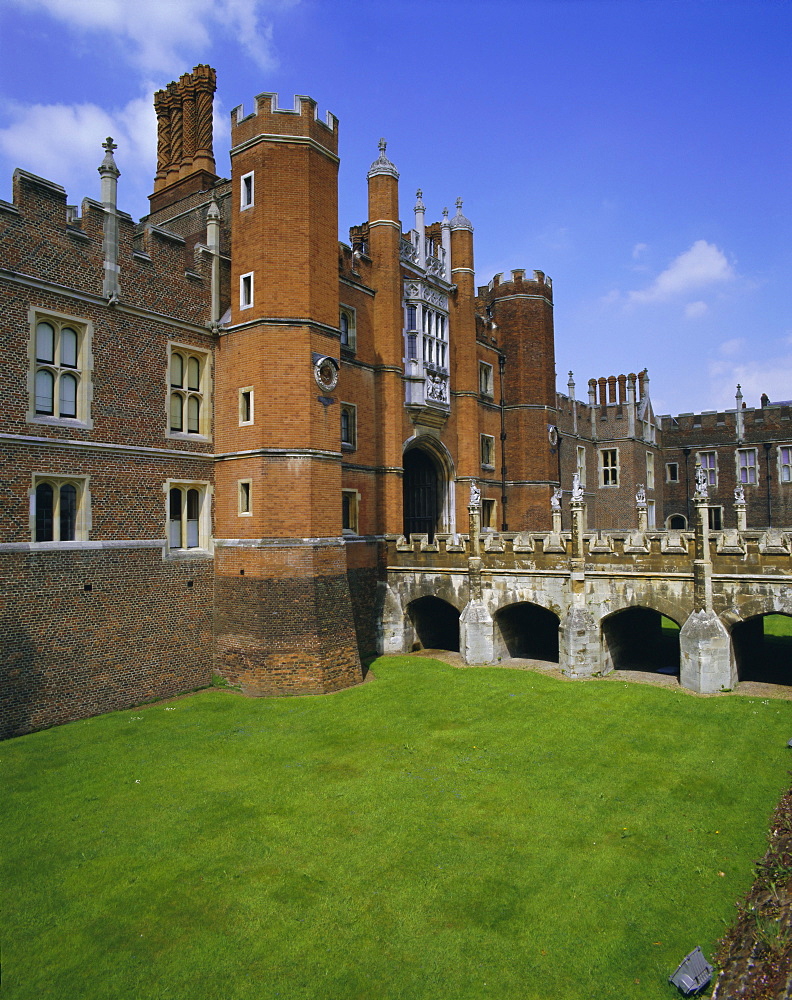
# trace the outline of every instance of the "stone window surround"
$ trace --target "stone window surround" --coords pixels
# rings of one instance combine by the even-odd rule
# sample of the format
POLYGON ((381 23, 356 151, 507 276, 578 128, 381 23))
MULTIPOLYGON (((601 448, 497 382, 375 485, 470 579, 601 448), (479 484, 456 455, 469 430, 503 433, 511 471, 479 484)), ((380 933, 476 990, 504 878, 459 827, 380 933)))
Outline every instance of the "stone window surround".
POLYGON ((759 474, 757 449, 752 447, 737 449, 735 454, 736 474, 736 482, 746 486, 758 486, 760 478, 759 474), (744 455, 748 460, 747 464, 743 464, 742 459, 744 455), (753 479, 750 478, 751 470, 753 473, 753 479), (745 478, 742 477, 745 472, 745 478))
POLYGON ((239 389, 239 425, 244 426, 253 425, 255 421, 254 398, 254 386, 248 386, 239 389), (247 400, 244 399, 247 394, 247 400))
POLYGON ((213 551, 211 508, 213 489, 208 481, 169 479, 163 485, 165 505, 165 519, 164 526, 166 543, 163 558, 170 559, 181 559, 211 555, 213 551), (194 547, 172 547, 170 543, 170 491, 175 488, 180 489, 184 496, 182 505, 183 519, 186 523, 186 495, 189 489, 197 489, 200 496, 200 505, 198 521, 198 545, 194 547))
POLYGON ((356 351, 356 311, 354 307, 341 303, 339 313, 339 330, 341 347, 351 351, 356 351), (342 328, 342 320, 345 316, 347 322, 346 329, 346 342, 344 339, 344 334, 342 328))
POLYGON ((481 467, 485 469, 494 470, 495 452, 495 440, 494 436, 481 433, 480 436, 480 449, 481 467))
POLYGON ((792 444, 783 444, 777 446, 778 478, 779 483, 788 483, 792 482, 792 444))
POLYGON ((357 449, 357 408, 355 404, 344 402, 340 402, 340 424, 341 446, 343 451, 352 451, 357 449), (347 440, 344 439, 344 416, 347 416, 347 440))
POLYGON ((679 462, 665 462, 666 482, 671 483, 679 483, 679 462), (674 474, 672 477, 671 470, 674 469, 674 474))
POLYGON ((696 451, 696 463, 701 465, 707 475, 707 486, 716 488, 718 484, 718 455, 717 451, 711 450, 696 451), (706 464, 702 459, 706 460, 706 464))
POLYGON ((352 489, 342 489, 342 531, 343 535, 357 535, 359 526, 359 515, 360 495, 359 491, 352 489), (344 525, 344 520, 348 520, 348 526, 344 525))
POLYGON ((599 484, 600 488, 618 488, 620 479, 620 460, 619 447, 614 448, 600 448, 598 452, 599 472, 599 484), (613 461, 609 461, 607 465, 605 463, 605 455, 613 455, 613 461), (606 479, 612 480, 606 483, 606 479))
POLYGON ((244 478, 237 481, 238 491, 238 516, 243 517, 252 517, 252 478, 244 478))
POLYGON ((73 541, 88 541, 91 525, 91 502, 89 486, 90 475, 69 475, 41 473, 32 473, 31 486, 28 492, 29 502, 29 525, 30 537, 33 545, 50 548, 69 545, 73 541), (53 508, 53 536, 59 535, 60 529, 59 509, 60 499, 60 488, 65 485, 74 485, 77 491, 77 515, 75 529, 75 536, 73 540, 61 540, 58 536, 49 541, 36 542, 36 488, 44 483, 51 484, 55 493, 53 508))
MULTIPOLYGON (((29 358, 28 381, 28 410, 26 414, 26 422, 91 429, 93 425, 91 414, 93 356, 92 352, 93 324, 90 320, 39 307, 31 307, 28 314, 29 326, 28 354, 29 358), (36 332, 38 324, 46 321, 56 328, 56 336, 63 327, 73 328, 78 336, 77 359, 77 369, 67 369, 68 373, 76 374, 78 379, 76 417, 65 417, 36 413, 36 389, 35 385, 37 368, 36 332)), ((47 369, 55 371, 58 366, 46 365, 47 369)), ((57 399, 57 379, 54 393, 57 399)))
POLYGON ((576 471, 579 477, 580 485, 584 487, 586 486, 586 451, 585 446, 579 445, 576 448, 576 471))
POLYGON ((212 418, 210 406, 211 394, 211 366, 212 356, 210 351, 177 341, 169 341, 168 348, 166 411, 166 437, 171 439, 208 442, 212 440, 212 418), (199 390, 195 391, 184 389, 185 405, 183 411, 182 425, 184 426, 187 405, 186 396, 190 394, 200 397, 199 422, 198 432, 171 429, 171 398, 175 389, 171 385, 171 363, 174 354, 182 355, 184 362, 184 378, 186 382, 187 363, 190 355, 199 361, 200 371, 199 390))
POLYGON ((239 282, 239 310, 245 310, 253 307, 254 303, 254 272, 251 271, 240 275, 239 282))
POLYGON ((653 452, 646 451, 646 489, 653 490, 655 489, 655 456, 653 452))
POLYGON ((479 393, 489 398, 494 398, 494 369, 492 365, 483 361, 479 361, 479 393))
POLYGON ((240 182, 240 210, 243 211, 254 207, 255 203, 254 179, 255 171, 251 171, 241 176, 240 182))

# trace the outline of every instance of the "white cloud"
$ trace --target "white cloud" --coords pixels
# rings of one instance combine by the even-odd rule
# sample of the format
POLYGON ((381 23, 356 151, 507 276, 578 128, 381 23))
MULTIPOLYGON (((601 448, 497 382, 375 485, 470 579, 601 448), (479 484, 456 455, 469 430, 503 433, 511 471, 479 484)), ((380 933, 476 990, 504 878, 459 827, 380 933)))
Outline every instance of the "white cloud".
POLYGON ((180 73, 187 62, 209 49, 214 34, 231 35, 260 68, 270 72, 278 63, 273 49, 271 16, 296 5, 300 0, 133 0, 9 0, 23 9, 46 12, 59 21, 82 33, 109 33, 117 38, 131 63, 143 72, 156 75, 180 73))
POLYGON ((664 302, 694 290, 732 280, 735 276, 733 269, 721 250, 704 240, 698 240, 688 249, 675 258, 667 268, 645 289, 633 291, 628 294, 628 302, 638 304, 664 302))
POLYGON ((685 306, 685 318, 692 319, 699 318, 708 312, 708 306, 706 302, 700 300, 689 303, 685 306))
POLYGON ((726 357, 731 357, 741 352, 745 345, 745 340, 742 338, 732 338, 732 339, 725 341, 719 345, 718 349, 721 354, 726 357))
POLYGON ((156 119, 150 100, 133 99, 124 107, 115 111, 108 111, 94 104, 66 105, 61 104, 25 106, 8 102, 4 108, 4 117, 11 119, 10 124, 0 130, 0 151, 13 163, 49 179, 54 179, 68 188, 75 179, 83 175, 87 164, 99 165, 104 154, 100 143, 110 134, 119 146, 117 157, 123 173, 125 164, 131 167, 154 163, 156 154, 156 119), (41 141, 42 136, 48 137, 46 142, 41 141))
POLYGON ((644 254, 648 248, 648 244, 644 243, 637 243, 633 248, 632 252, 632 256, 635 261, 644 254))
POLYGON ((744 398, 749 407, 760 405, 761 394, 766 393, 773 402, 792 398, 792 355, 783 355, 777 357, 742 363, 731 363, 719 361, 710 363, 710 398, 712 407, 734 406, 733 401, 737 383, 741 385, 744 398))

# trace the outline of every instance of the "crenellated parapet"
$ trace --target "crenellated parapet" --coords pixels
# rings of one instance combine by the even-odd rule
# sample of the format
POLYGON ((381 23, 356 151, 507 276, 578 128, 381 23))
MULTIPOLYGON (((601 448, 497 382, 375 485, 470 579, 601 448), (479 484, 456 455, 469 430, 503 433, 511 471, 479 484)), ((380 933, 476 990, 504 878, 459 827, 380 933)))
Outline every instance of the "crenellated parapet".
POLYGON ((309 96, 295 95, 293 108, 282 108, 278 106, 278 94, 269 92, 257 95, 254 100, 254 110, 246 115, 241 104, 231 111, 232 156, 243 146, 260 138, 275 141, 310 142, 335 158, 338 154, 338 119, 330 112, 326 113, 324 120, 320 118, 316 101, 309 96))

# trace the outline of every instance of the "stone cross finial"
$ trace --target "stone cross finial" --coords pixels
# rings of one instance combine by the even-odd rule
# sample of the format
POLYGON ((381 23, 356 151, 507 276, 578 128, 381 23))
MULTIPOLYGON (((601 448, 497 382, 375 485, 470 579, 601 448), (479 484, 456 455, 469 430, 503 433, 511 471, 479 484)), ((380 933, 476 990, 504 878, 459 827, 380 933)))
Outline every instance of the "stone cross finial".
POLYGON ((112 137, 108 136, 106 140, 102 145, 102 148, 111 153, 119 147, 113 141, 112 137))
POLYGON ((449 213, 448 207, 444 207, 442 211, 442 213, 444 220, 447 220, 449 213))
POLYGON ((457 209, 458 214, 462 215, 462 209, 463 201, 461 197, 457 197, 455 204, 457 209))
POLYGON ((378 147, 382 156, 384 156, 386 151, 387 143, 384 137, 379 140, 378 147))
POLYGON ((471 482, 470 487, 469 506, 478 506, 480 503, 481 495, 480 490, 475 482, 471 482))

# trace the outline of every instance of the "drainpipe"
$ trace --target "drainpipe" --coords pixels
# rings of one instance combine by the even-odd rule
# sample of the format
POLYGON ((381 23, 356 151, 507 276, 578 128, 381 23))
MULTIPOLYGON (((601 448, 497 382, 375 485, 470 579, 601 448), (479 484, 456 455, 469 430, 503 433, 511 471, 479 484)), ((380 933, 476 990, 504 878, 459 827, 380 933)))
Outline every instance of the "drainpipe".
POLYGON ((764 442, 763 445, 765 451, 766 467, 766 495, 768 527, 772 527, 771 485, 770 464, 770 458, 771 442, 764 442))
POLYGON ((690 525, 690 490, 689 479, 688 462, 691 451, 691 448, 686 447, 682 449, 685 462, 685 476, 686 498, 686 503, 687 525, 689 531, 690 525))
POLYGON ((506 456, 505 404, 505 391, 504 387, 506 359, 502 350, 499 354, 500 406, 500 414, 501 470, 501 488, 502 516, 501 531, 508 531, 506 479, 507 475, 506 456))

